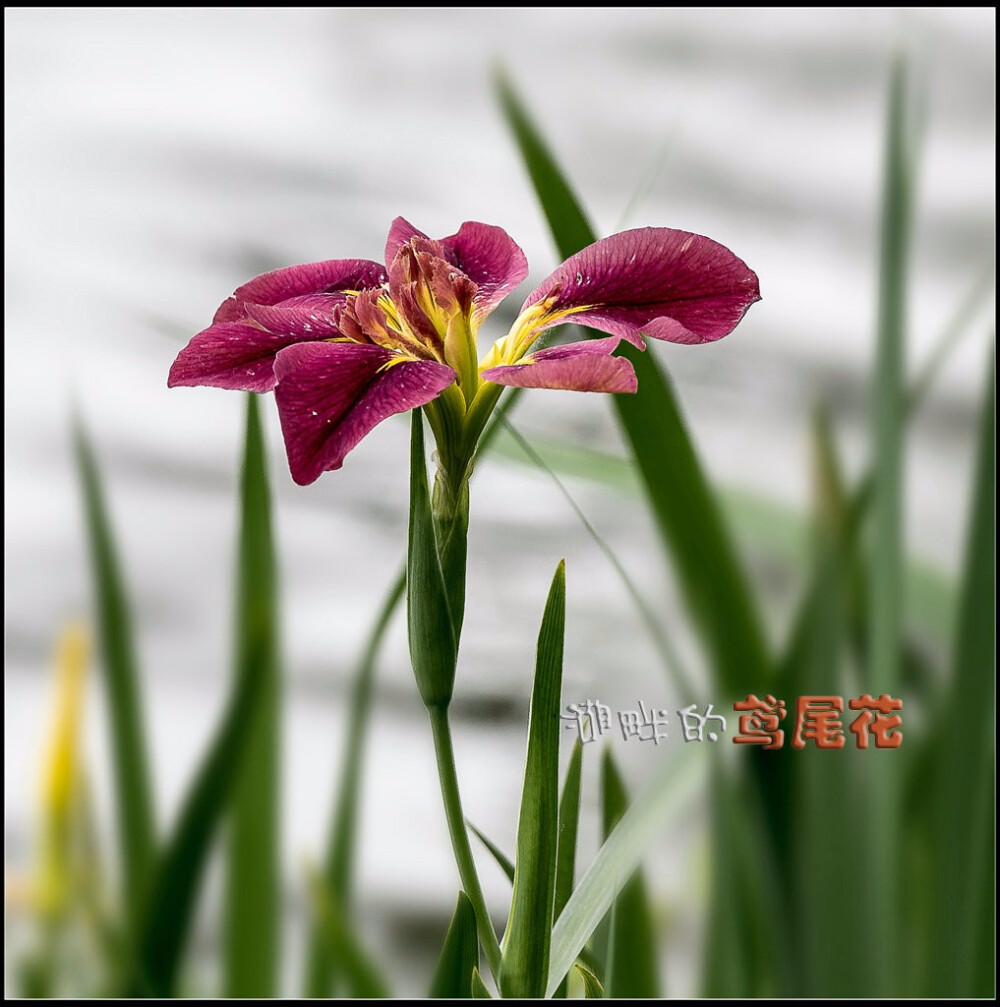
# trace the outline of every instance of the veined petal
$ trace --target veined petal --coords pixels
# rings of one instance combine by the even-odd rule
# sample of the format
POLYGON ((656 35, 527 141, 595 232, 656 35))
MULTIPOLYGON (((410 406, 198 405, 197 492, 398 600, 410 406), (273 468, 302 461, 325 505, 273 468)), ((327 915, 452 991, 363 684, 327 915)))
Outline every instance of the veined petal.
POLYGON ((535 333, 567 321, 588 325, 641 344, 641 335, 682 343, 712 342, 731 332, 751 304, 760 299, 757 275, 726 247, 706 237, 688 232, 664 228, 642 228, 619 233, 597 242, 566 260, 526 300, 521 312, 548 299, 549 303, 534 329, 535 333))
MULTIPOLYGON (((527 260, 522 250, 501 227, 468 221, 463 223, 455 234, 441 239, 439 243, 448 262, 455 266, 478 286, 474 301, 475 313, 480 316, 488 314, 513 290, 524 280, 528 272, 527 260)), ((414 237, 430 240, 426 234, 415 227, 404 218, 398 217, 391 224, 385 251, 386 264, 392 264, 400 248, 414 237)))
POLYGON ((205 385, 235 390, 266 392, 274 386, 275 380, 273 369, 275 355, 282 349, 300 341, 302 337, 296 334, 275 334, 246 321, 216 323, 194 336, 173 362, 168 377, 168 387, 205 385))
POLYGON ((322 472, 340 468, 347 453, 372 429, 388 416, 427 404, 457 379, 451 367, 432 361, 404 360, 385 367, 399 355, 379 346, 347 343, 302 342, 281 351, 275 362, 276 385, 275 393, 291 474, 300 486, 315 481, 322 472))
POLYGON ((418 229, 404 218, 400 216, 392 221, 387 237, 384 255, 385 262, 389 267, 393 263, 400 248, 414 237, 429 239, 428 235, 418 229))
POLYGON ((311 340, 319 338, 335 338, 341 335, 339 324, 340 313, 348 300, 344 293, 325 293, 299 296, 287 299, 276 305, 246 303, 244 307, 246 316, 271 332, 294 335, 303 340, 311 340))
POLYGON ((465 222, 454 235, 441 239, 448 256, 478 287, 474 302, 476 313, 482 315, 488 314, 512 291, 524 280, 528 272, 528 263, 523 251, 501 227, 475 222, 465 222))
POLYGON ((637 382, 631 362, 623 357, 610 356, 620 341, 620 337, 614 336, 604 339, 588 340, 544 349, 525 357, 521 363, 492 367, 482 372, 481 378, 499 384, 521 387, 562 389, 603 392, 636 392, 637 382))
POLYGON ((245 316, 244 305, 248 302, 260 305, 276 305, 283 301, 304 295, 349 290, 359 290, 381 285, 387 279, 383 266, 370 260, 348 259, 344 260, 332 260, 289 266, 260 275, 237 289, 217 310, 214 322, 233 321, 245 316))

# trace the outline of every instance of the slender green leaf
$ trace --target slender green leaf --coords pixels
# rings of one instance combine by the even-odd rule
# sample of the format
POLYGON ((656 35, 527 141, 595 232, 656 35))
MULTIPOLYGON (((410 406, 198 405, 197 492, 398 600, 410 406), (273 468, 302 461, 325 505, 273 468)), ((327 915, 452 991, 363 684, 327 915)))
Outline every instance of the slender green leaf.
POLYGON ((473 967, 471 987, 472 989, 472 998, 487 999, 493 999, 492 995, 486 986, 477 967, 473 967))
POLYGON ((472 823, 468 823, 470 829, 480 840, 494 859, 510 882, 513 883, 515 875, 515 866, 513 862, 500 848, 472 823))
POLYGON ((991 357, 980 416, 978 455, 967 533, 962 589, 950 685, 932 749, 936 773, 933 783, 932 863, 935 867, 932 885, 932 948, 929 993, 940 997, 989 997, 995 994, 995 890, 994 886, 995 820, 993 813, 995 790, 995 422, 995 360, 991 357))
POLYGON ((472 978, 479 961, 479 948, 474 908, 464 892, 459 892, 456 906, 432 982, 428 997, 434 999, 473 998, 472 978))
POLYGON ((662 621, 652 610, 615 552, 592 524, 558 476, 509 421, 504 425, 530 460, 551 478, 590 536, 609 561, 618 575, 647 628, 659 653, 665 668, 683 700, 693 699, 694 691, 692 680, 679 655, 662 626, 662 621))
POLYGON ((500 986, 504 997, 540 997, 544 991, 548 972, 549 945, 553 914, 558 836, 558 765, 565 614, 565 563, 560 561, 552 582, 539 635, 528 731, 528 745, 518 827, 514 885, 509 919, 504 939, 500 986))
POLYGON ((258 674, 260 695, 250 724, 242 764, 236 780, 229 841, 225 932, 226 992, 229 997, 268 998, 277 992, 280 941, 279 844, 279 739, 280 705, 276 575, 267 464, 256 395, 247 396, 246 440, 241 485, 241 511, 237 581, 236 680, 258 674))
POLYGON ((583 746, 578 739, 574 746, 566 774, 559 806, 559 830, 553 918, 557 919, 571 896, 574 884, 582 775, 582 762, 583 746))
MULTIPOLYGON (((913 101, 911 75, 905 56, 896 57, 891 71, 882 206, 880 279, 873 412, 874 453, 869 605, 869 665, 866 672, 871 692, 894 694, 898 687, 901 662, 903 513, 902 496, 906 300, 915 166, 913 124, 917 114, 913 101)), ((898 858, 899 846, 899 761, 881 760, 872 766, 873 806, 868 821, 869 880, 865 918, 871 928, 868 948, 875 973, 869 995, 888 995, 899 988, 896 908, 899 895, 898 858)))
MULTIPOLYGON (((633 363, 639 384, 637 394, 612 396, 618 416, 631 446, 662 536, 674 560, 690 606, 720 683, 735 694, 763 686, 770 670, 759 613, 715 499, 689 437, 673 387, 652 352, 642 352, 628 345, 619 351, 633 363)), ((596 240, 579 203, 509 82, 501 77, 498 86, 501 103, 560 253, 566 257, 596 240)))
MULTIPOLYGON (((655 926, 642 870, 637 868, 625 882, 612 907, 606 964, 604 970, 606 995, 611 998, 638 999, 656 998, 660 997, 655 926)), ((606 748, 602 761, 601 783, 603 832, 606 840, 627 810, 629 800, 625 786, 612 757, 610 748, 606 748)))
POLYGON ((263 635, 247 640, 246 663, 238 679, 221 723, 184 800, 176 827, 161 856, 137 945, 139 958, 138 974, 135 979, 146 994, 166 997, 174 994, 178 968, 216 829, 229 805, 259 704, 264 693, 268 674, 269 637, 263 635))
MULTIPOLYGON (((370 633, 353 682, 347 720, 345 745, 336 800, 330 827, 324 875, 328 891, 337 893, 342 911, 346 915, 350 908, 364 744, 371 718, 373 686, 377 658, 392 618, 405 590, 405 569, 392 584, 370 633)), ((309 949, 306 980, 307 995, 314 998, 330 996, 336 965, 329 955, 329 943, 324 936, 318 920, 314 920, 309 949)))
MULTIPOLYGON (((553 912, 553 922, 558 918, 572 893, 575 875, 582 769, 582 744, 578 739, 574 745, 567 771, 559 806, 559 834, 557 852, 556 876, 553 912)), ((568 976, 560 985, 554 996, 562 1000, 567 994, 568 976)))
POLYGON ((652 843, 662 840, 662 828, 669 815, 699 781, 699 774, 692 772, 704 765, 693 756, 698 746, 684 746, 680 751, 665 758, 646 786, 637 796, 602 846, 594 860, 576 886, 566 906, 556 922, 552 934, 546 996, 552 996, 591 936, 611 907, 616 895, 638 865, 652 843))
POLYGON ((321 875, 313 874, 310 878, 310 885, 315 911, 330 946, 331 956, 343 971, 350 998, 386 999, 392 995, 376 963, 350 928, 339 907, 339 900, 327 888, 321 875))
POLYGON ((447 587, 442 570, 431 507, 427 477, 421 409, 412 410, 411 444, 410 506, 407 563, 407 603, 409 650, 418 688, 426 706, 446 708, 451 698, 457 661, 457 645, 447 587))
POLYGON ((583 980, 586 999, 595 999, 606 998, 605 990, 597 976, 590 968, 578 961, 573 965, 583 980))
POLYGON ((141 709, 139 677, 133 641, 131 608, 120 567, 98 467, 83 423, 78 417, 74 425, 74 445, 82 491, 96 602, 105 685, 111 730, 112 758, 115 786, 115 812, 124 873, 123 895, 132 928, 138 927, 149 884, 156 852, 153 801, 141 709))

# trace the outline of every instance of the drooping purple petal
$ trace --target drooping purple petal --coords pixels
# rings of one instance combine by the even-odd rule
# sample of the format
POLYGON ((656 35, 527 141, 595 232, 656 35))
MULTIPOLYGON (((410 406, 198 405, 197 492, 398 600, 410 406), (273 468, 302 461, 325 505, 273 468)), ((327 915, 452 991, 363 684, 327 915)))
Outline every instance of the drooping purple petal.
POLYGON ((245 391, 264 392, 271 389, 275 382, 273 367, 275 356, 279 351, 301 340, 301 336, 294 334, 274 334, 246 321, 216 323, 194 336, 173 362, 168 377, 168 387, 202 385, 245 391))
POLYGON ((444 238, 441 242, 453 263, 479 286, 474 301, 477 313, 487 314, 524 280, 528 272, 528 263, 523 251, 501 227, 476 222, 465 222, 454 235, 444 238))
POLYGON ((290 298, 276 305, 248 303, 244 304, 246 316, 272 332, 292 334, 303 340, 322 338, 335 338, 341 335, 339 324, 340 313, 348 299, 342 292, 306 295, 290 298))
POLYGON ((584 309, 568 317, 543 319, 537 331, 565 321, 589 325, 641 345, 641 335, 682 343, 712 342, 731 332, 751 304, 760 299, 757 275, 726 247, 706 237, 688 232, 664 228, 642 228, 619 233, 597 242, 566 260, 528 297, 521 311, 552 297, 548 315, 569 308, 584 309))
POLYGON ((379 346, 347 343, 314 342, 297 344, 280 351, 275 364, 277 383, 275 393, 291 474, 301 486, 315 481, 322 472, 340 468, 348 452, 381 421, 391 415, 426 404, 457 379, 451 367, 432 361, 406 361, 383 367, 397 355, 379 346))
MULTIPOLYGON (((468 221, 463 223, 455 234, 441 239, 439 243, 446 260, 460 270, 479 287, 473 302, 478 315, 488 314, 497 304, 523 281, 528 271, 527 260, 522 250, 501 227, 468 221)), ((400 248, 414 237, 429 240, 427 235, 399 216, 391 224, 385 251, 386 263, 391 266, 400 248)))
POLYGON ((610 356, 621 340, 617 335, 608 338, 588 340, 544 349, 530 355, 521 363, 490 368, 482 372, 482 379, 496 383, 520 387, 560 389, 603 392, 635 392, 638 386, 632 363, 625 358, 610 356))
POLYGON ((332 260, 289 266, 260 275, 240 287, 217 310, 214 321, 233 321, 245 316, 244 305, 248 302, 260 305, 276 305, 291 298, 305 295, 338 291, 367 289, 382 284, 386 279, 384 267, 372 261, 359 259, 332 260))

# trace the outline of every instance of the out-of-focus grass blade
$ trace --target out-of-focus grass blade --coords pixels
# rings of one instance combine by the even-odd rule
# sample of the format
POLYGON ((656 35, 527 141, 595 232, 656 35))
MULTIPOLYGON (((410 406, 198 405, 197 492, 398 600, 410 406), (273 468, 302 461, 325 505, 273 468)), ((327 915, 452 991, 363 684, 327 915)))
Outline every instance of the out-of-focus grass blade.
POLYGON ((506 427, 530 460, 551 478, 592 539, 610 562, 647 627, 667 672, 672 679, 682 700, 693 698, 694 690, 691 678, 680 657, 663 628, 662 623, 650 607, 615 552, 590 521, 574 498, 556 474, 511 423, 507 422, 506 427))
POLYGON ((107 701, 111 725, 116 818, 124 872, 124 898, 131 926, 138 927, 149 884, 156 852, 153 798, 143 726, 137 664, 135 657, 130 606, 117 555, 97 463, 81 419, 74 422, 74 446, 83 495, 84 512, 92 566, 107 701))
POLYGON ((160 858, 137 945, 139 962, 135 980, 146 995, 165 997, 174 994, 178 968, 215 831, 229 806, 259 703, 264 693, 268 675, 269 637, 263 633, 257 638, 247 638, 246 661, 216 735, 186 796, 176 827, 160 858))
POLYGON ((235 784, 229 840, 225 930, 226 996, 268 998, 276 993, 280 949, 279 842, 279 739, 280 705, 276 571, 267 464, 256 395, 248 395, 245 448, 241 485, 241 508, 237 580, 236 651, 236 680, 259 675, 259 694, 250 723, 241 766, 235 784))
POLYGON ((485 999, 493 999, 492 995, 486 986, 477 967, 473 968, 471 987, 472 993, 472 998, 485 999))
MULTIPOLYGON (((880 275, 873 413, 874 457, 869 592, 869 665, 866 671, 870 692, 895 694, 899 683, 902 618, 902 540, 903 518, 902 496, 905 341, 907 284, 915 166, 913 126, 921 116, 914 106, 911 73, 905 56, 896 56, 891 69, 882 206, 880 275)), ((859 917, 868 929, 866 947, 880 967, 876 969, 868 995, 887 995, 899 988, 896 907, 899 894, 899 761, 882 759, 872 765, 873 804, 868 823, 869 883, 864 886, 868 904, 859 917)))
MULTIPOLYGON (((568 767, 559 806, 559 826, 554 903, 553 908, 553 922, 558 918, 569 899, 574 885, 582 774, 582 744, 579 739, 575 742, 568 767)), ((555 998, 565 998, 567 994, 567 980, 563 980, 555 994, 555 998)))
POLYGON ((459 892, 456 906, 432 982, 428 997, 434 999, 473 998, 472 982, 473 972, 478 966, 479 950, 475 913, 471 903, 464 892, 459 892))
MULTIPOLYGON (((350 909, 358 810, 358 800, 363 764, 364 743, 371 717, 373 685, 376 663, 381 646, 396 609, 405 591, 405 570, 402 570, 392 584, 370 633, 354 679, 349 707, 344 755, 342 759, 339 783, 327 846, 324 874, 327 890, 338 898, 342 912, 346 915, 350 909)), ((306 979, 307 995, 314 998, 329 996, 336 966, 330 956, 329 943, 324 937, 319 922, 315 919, 312 929, 306 979)))
MULTIPOLYGON (((689 437, 670 380, 657 363, 655 353, 626 346, 620 352, 633 363, 638 380, 637 394, 612 396, 620 420, 632 449, 660 530, 676 564, 686 598, 701 632, 719 683, 734 694, 761 687, 768 679, 770 669, 760 618, 744 572, 732 546, 716 502, 689 437)), ((498 86, 501 103, 560 253, 566 258, 597 239, 578 202, 534 124, 508 81, 501 76, 498 86)))
POLYGON ((933 878, 929 995, 945 997, 989 997, 995 994, 995 890, 994 886, 995 712, 995 361, 991 358, 981 413, 977 465, 967 532, 960 610, 955 641, 950 693, 941 712, 933 750, 935 774, 933 798, 932 847, 933 878))
MULTIPOLYGON (((795 922, 790 929, 797 953, 791 956, 796 970, 793 989, 785 992, 806 996, 864 997, 871 981, 864 922, 857 919, 857 890, 844 879, 866 876, 859 823, 869 810, 865 755, 846 743, 841 752, 823 752, 810 747, 796 755, 790 783, 790 813, 784 823, 793 849, 786 864, 785 891, 795 894, 789 909, 795 922)), ((786 696, 842 694, 844 686, 843 666, 846 648, 852 553, 841 551, 846 517, 846 497, 828 419, 823 411, 817 415, 814 438, 815 564, 819 571, 804 647, 785 684, 786 696)))
POLYGON ((496 76, 496 85, 504 115, 515 138, 544 213, 550 224, 559 254, 565 259, 596 240, 593 230, 576 196, 571 189, 523 104, 506 75, 501 70, 496 76))
POLYGON ((704 963, 703 997, 773 997, 789 986, 788 976, 791 954, 784 918, 778 900, 784 892, 773 855, 767 843, 759 801, 743 771, 728 772, 719 758, 714 758, 710 794, 712 825, 713 880, 704 963))
POLYGON ((606 998, 605 990, 597 976, 590 968, 578 961, 574 967, 579 973, 583 981, 586 999, 595 999, 606 998))
MULTIPOLYGON (((657 998, 661 995, 657 961, 657 943, 648 894, 641 869, 636 869, 626 881, 614 902, 611 914, 611 931, 604 971, 606 979, 606 995, 610 998, 639 999, 657 998)), ((627 791, 612 757, 610 748, 606 748, 602 760, 601 784, 603 831, 606 840, 624 814, 629 804, 627 791)))
POLYGON ((470 829, 480 840, 494 859, 510 882, 513 883, 515 875, 515 866, 512 860, 491 840, 471 822, 467 822, 470 829))
POLYGON ((553 929, 546 996, 552 996, 611 906, 622 885, 631 875, 652 843, 662 838, 662 827, 669 814, 698 782, 700 774, 692 771, 704 765, 693 758, 697 745, 689 745, 664 760, 652 778, 631 804, 578 883, 553 929))
POLYGON ((553 578, 538 639, 537 656, 529 718, 528 743, 518 827, 514 885, 510 913, 503 943, 500 987, 504 997, 539 997, 544 993, 548 972, 549 946, 553 914, 558 837, 560 708, 565 618, 565 563, 560 561, 553 578))
POLYGON ((310 876, 310 886, 316 915, 331 946, 331 956, 338 964, 345 978, 349 997, 354 998, 386 999, 392 995, 379 968, 353 932, 340 910, 337 898, 328 890, 322 877, 318 873, 310 876))

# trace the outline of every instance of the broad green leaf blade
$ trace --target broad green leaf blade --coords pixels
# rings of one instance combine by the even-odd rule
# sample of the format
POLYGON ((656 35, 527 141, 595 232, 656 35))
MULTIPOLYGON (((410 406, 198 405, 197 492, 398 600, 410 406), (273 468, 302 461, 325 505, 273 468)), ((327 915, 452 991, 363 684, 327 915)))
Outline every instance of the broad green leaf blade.
POLYGON ((468 823, 469 828, 480 840, 494 859, 510 882, 513 883, 515 875, 515 866, 513 862, 500 848, 472 823, 468 823))
POLYGON ((578 961, 575 963, 574 967, 579 973, 583 981, 586 999, 596 999, 605 998, 606 994, 604 989, 596 974, 590 969, 578 961))
POLYGON ((433 519, 428 485, 421 410, 412 410, 410 497, 407 566, 407 606, 409 650, 418 688, 426 707, 446 708, 451 697, 457 660, 457 644, 447 588, 442 570, 433 519))
POLYGON ((703 767, 704 763, 693 756, 698 746, 690 745, 664 759, 654 775, 632 803, 599 851, 595 859, 579 881, 552 931, 546 996, 552 996, 591 936, 611 907, 616 896, 652 844, 662 840, 664 824, 669 816, 699 781, 700 774, 692 771, 703 767))
POLYGON ((148 892, 156 852, 153 801, 142 715, 139 679, 133 639, 131 608, 120 567, 98 467, 83 422, 77 417, 73 432, 75 453, 82 490, 86 528, 92 568, 106 694, 110 721, 117 827, 124 872, 123 895, 131 928, 137 928, 148 892))
POLYGON ((504 997, 540 997, 544 992, 548 971, 549 945, 553 914, 558 836, 560 708, 565 618, 565 564, 561 561, 553 578, 538 639, 537 656, 530 711, 526 763, 519 818, 512 904, 503 943, 500 987, 504 997))
MULTIPOLYGON (((352 889, 360 787, 363 764, 364 745, 371 719, 373 686, 377 658, 392 618, 405 590, 405 569, 392 584, 375 621, 354 678, 349 706, 345 746, 336 800, 330 828, 324 874, 327 890, 335 894, 345 915, 349 912, 352 889)), ((306 979, 307 995, 314 998, 330 996, 336 964, 330 958, 329 943, 324 936, 318 920, 313 920, 306 979)))
POLYGON ((471 986, 472 990, 472 998, 485 999, 493 999, 492 995, 486 986, 477 967, 473 969, 471 986))
POLYGON ((989 997, 995 994, 995 891, 994 884, 995 826, 995 672, 995 361, 991 354, 981 412, 977 463, 967 533, 960 610, 954 646, 950 690, 942 709, 933 747, 934 778, 932 836, 932 937, 930 959, 929 994, 944 997, 989 997))
MULTIPOLYGON (((911 75, 905 56, 897 56, 891 69, 882 206, 880 279, 873 411, 874 467, 869 592, 869 662, 866 686, 873 695, 897 693, 901 663, 903 515, 902 490, 906 303, 915 165, 913 125, 918 113, 913 100, 911 75)), ((868 995, 887 995, 899 990, 896 906, 900 892, 898 861, 900 828, 899 818, 900 762, 882 759, 872 766, 873 806, 868 822, 869 882, 865 887, 871 940, 869 947, 873 962, 879 963, 868 995)))
POLYGON ((357 999, 385 999, 391 997, 391 992, 377 965, 350 927, 339 908, 338 901, 328 890, 321 876, 313 873, 309 880, 315 913, 320 922, 331 949, 331 956, 342 970, 345 978, 349 997, 357 999))
POLYGON ((242 764, 235 782, 226 879, 225 988, 228 997, 267 998, 277 993, 280 939, 279 846, 279 739, 280 705, 276 569, 267 463, 256 395, 248 395, 242 483, 237 579, 236 641, 235 677, 237 682, 249 675, 260 675, 259 698, 250 724, 242 764))
POLYGON ((464 999, 473 997, 472 980, 474 970, 478 968, 479 950, 475 913, 473 906, 464 892, 459 892, 456 907, 445 940, 428 995, 432 999, 464 999))
MULTIPOLYGON (((688 434, 670 379, 657 362, 654 350, 645 352, 624 343, 620 352, 632 362, 638 381, 638 393, 613 396, 614 406, 633 451, 658 527, 684 586, 683 592, 698 626, 719 683, 734 694, 761 688, 768 680, 770 667, 759 613, 715 499, 688 434)), ((560 253, 566 257, 596 240, 579 203, 515 92, 503 77, 498 84, 502 106, 560 253)))
POLYGON ((137 981, 143 994, 164 997, 175 994, 178 968, 216 829, 229 806, 255 718, 268 680, 268 655, 269 639, 262 627, 258 627, 259 636, 247 640, 246 661, 216 735, 188 791, 175 829, 160 858, 140 934, 136 943, 139 960, 137 981))
MULTIPOLYGON (((612 907, 611 926, 604 972, 606 979, 606 995, 610 998, 639 999, 660 998, 655 928, 642 870, 636 869, 622 887, 612 907)), ((602 761, 601 783, 603 832, 606 840, 624 814, 629 804, 627 791, 612 757, 610 748, 606 748, 602 761)))

